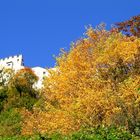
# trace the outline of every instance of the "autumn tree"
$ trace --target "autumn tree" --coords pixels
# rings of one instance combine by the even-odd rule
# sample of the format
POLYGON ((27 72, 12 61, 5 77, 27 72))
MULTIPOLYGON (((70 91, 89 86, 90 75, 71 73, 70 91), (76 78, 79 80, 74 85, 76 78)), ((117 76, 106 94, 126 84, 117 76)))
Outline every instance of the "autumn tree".
POLYGON ((31 111, 33 106, 38 99, 37 100, 36 96, 38 92, 34 90, 32 86, 36 82, 38 78, 37 77, 31 69, 29 68, 22 69, 17 72, 13 70, 9 69, 6 69, 2 68, 0 72, 0 135, 3 136, 11 136, 20 135, 21 125, 22 119, 20 113, 20 109, 21 111, 23 107, 24 108, 31 111))
POLYGON ((133 36, 131 35, 135 36, 140 37, 140 15, 136 16, 135 16, 131 18, 128 20, 121 22, 115 24, 116 27, 115 28, 119 31, 123 32, 124 33, 128 36, 133 36))
POLYGON ((33 85, 33 83, 34 85, 36 81, 37 83, 38 78, 30 68, 26 68, 19 70, 14 76, 12 80, 11 79, 11 84, 17 89, 21 96, 22 92, 30 92, 28 93, 32 95, 33 85))
POLYGON ((91 27, 88 28, 86 33, 87 37, 77 41, 76 43, 72 44, 71 48, 69 52, 62 52, 59 57, 55 58, 57 59, 56 71, 50 70, 50 76, 45 79, 44 84, 44 88, 42 91, 42 95, 44 107, 42 110, 35 107, 33 114, 26 111, 22 114, 31 116, 29 117, 25 117, 22 133, 25 134, 33 134, 35 129, 39 133, 52 133, 58 131, 65 134, 73 131, 78 130, 83 126, 93 127, 101 125, 110 125, 123 126, 128 129, 130 129, 132 125, 136 125, 140 119, 139 118, 140 114, 139 105, 140 98, 139 91, 139 80, 140 76, 136 69, 137 69, 136 64, 139 58, 139 53, 140 39, 136 37, 129 37, 124 35, 120 33, 110 31, 106 31, 103 24, 94 29, 91 27))
POLYGON ((38 93, 33 87, 33 85, 36 81, 37 83, 38 78, 30 68, 24 68, 16 72, 12 79, 10 80, 9 87, 8 100, 6 106, 7 107, 13 106, 14 107, 25 107, 29 109, 31 109, 33 105, 37 99, 37 95, 38 93))

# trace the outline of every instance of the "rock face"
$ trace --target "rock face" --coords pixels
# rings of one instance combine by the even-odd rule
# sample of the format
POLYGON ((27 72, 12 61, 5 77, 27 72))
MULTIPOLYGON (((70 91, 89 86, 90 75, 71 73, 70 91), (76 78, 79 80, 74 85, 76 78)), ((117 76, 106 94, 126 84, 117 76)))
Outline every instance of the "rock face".
MULTIPOLYGON (((16 72, 19 70, 24 68, 25 67, 24 64, 23 56, 21 55, 15 55, 17 56, 12 56, 2 59, 0 59, 0 69, 4 69, 3 68, 7 69, 11 69, 15 71, 16 72)), ((46 76, 48 76, 48 72, 45 68, 39 67, 33 67, 35 68, 31 68, 38 77, 39 79, 37 83, 35 83, 34 88, 39 89, 43 87, 42 81, 43 83, 43 78, 46 76)))

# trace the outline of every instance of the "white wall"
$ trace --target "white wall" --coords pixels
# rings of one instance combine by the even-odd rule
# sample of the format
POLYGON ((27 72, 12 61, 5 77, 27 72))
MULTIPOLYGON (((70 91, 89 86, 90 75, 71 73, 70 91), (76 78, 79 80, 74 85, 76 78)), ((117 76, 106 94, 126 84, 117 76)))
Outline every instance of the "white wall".
POLYGON ((37 83, 35 83, 34 87, 38 89, 42 88, 43 87, 43 83, 42 85, 44 78, 45 77, 49 75, 49 74, 47 70, 43 68, 39 67, 36 67, 32 68, 32 69, 36 75, 37 75, 39 79, 37 83))
POLYGON ((1 70, 3 68, 8 68, 12 69, 16 71, 20 69, 24 68, 23 59, 22 55, 17 55, 15 56, 11 56, 7 58, 3 59, 0 60, 0 66, 1 70))
MULTIPOLYGON (((15 71, 16 72, 19 70, 24 68, 23 58, 22 55, 17 55, 15 56, 11 56, 7 58, 3 59, 0 60, 0 69, 7 68, 5 69, 9 68, 15 71)), ((48 76, 49 73, 48 72, 46 69, 39 67, 33 67, 35 68, 31 68, 38 77, 39 79, 37 83, 35 83, 34 88, 35 88, 39 89, 43 87, 42 83, 44 78, 42 77, 48 76)))

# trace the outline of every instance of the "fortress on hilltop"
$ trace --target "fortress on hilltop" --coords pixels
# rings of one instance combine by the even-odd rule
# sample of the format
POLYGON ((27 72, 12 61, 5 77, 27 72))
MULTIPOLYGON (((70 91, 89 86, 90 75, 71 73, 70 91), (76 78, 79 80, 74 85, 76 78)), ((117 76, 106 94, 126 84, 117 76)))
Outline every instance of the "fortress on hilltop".
MULTIPOLYGON (((9 68, 15 71, 16 72, 19 70, 24 68, 25 67, 24 64, 23 56, 21 55, 14 55, 16 56, 12 56, 2 59, 0 59, 0 69, 7 68, 5 69, 9 69, 9 68)), ((36 83, 35 83, 34 87, 38 89, 40 89, 42 86, 43 78, 46 76, 48 76, 48 72, 45 68, 39 67, 34 67, 32 68, 31 68, 34 72, 39 78, 38 82, 36 83)))

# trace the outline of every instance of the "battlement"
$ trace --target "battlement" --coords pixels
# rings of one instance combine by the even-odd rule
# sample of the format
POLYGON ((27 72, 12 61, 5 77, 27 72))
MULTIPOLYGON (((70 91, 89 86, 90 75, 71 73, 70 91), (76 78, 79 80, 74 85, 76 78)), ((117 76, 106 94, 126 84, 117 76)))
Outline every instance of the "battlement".
POLYGON ((11 60, 10 61, 13 59, 18 59, 22 58, 22 57, 21 53, 20 55, 10 56, 3 59, 0 59, 0 62, 11 60))
POLYGON ((22 69, 20 68, 24 66, 23 60, 23 56, 21 54, 19 55, 12 56, 2 59, 0 59, 0 67, 9 68, 13 69, 14 70, 22 69))

